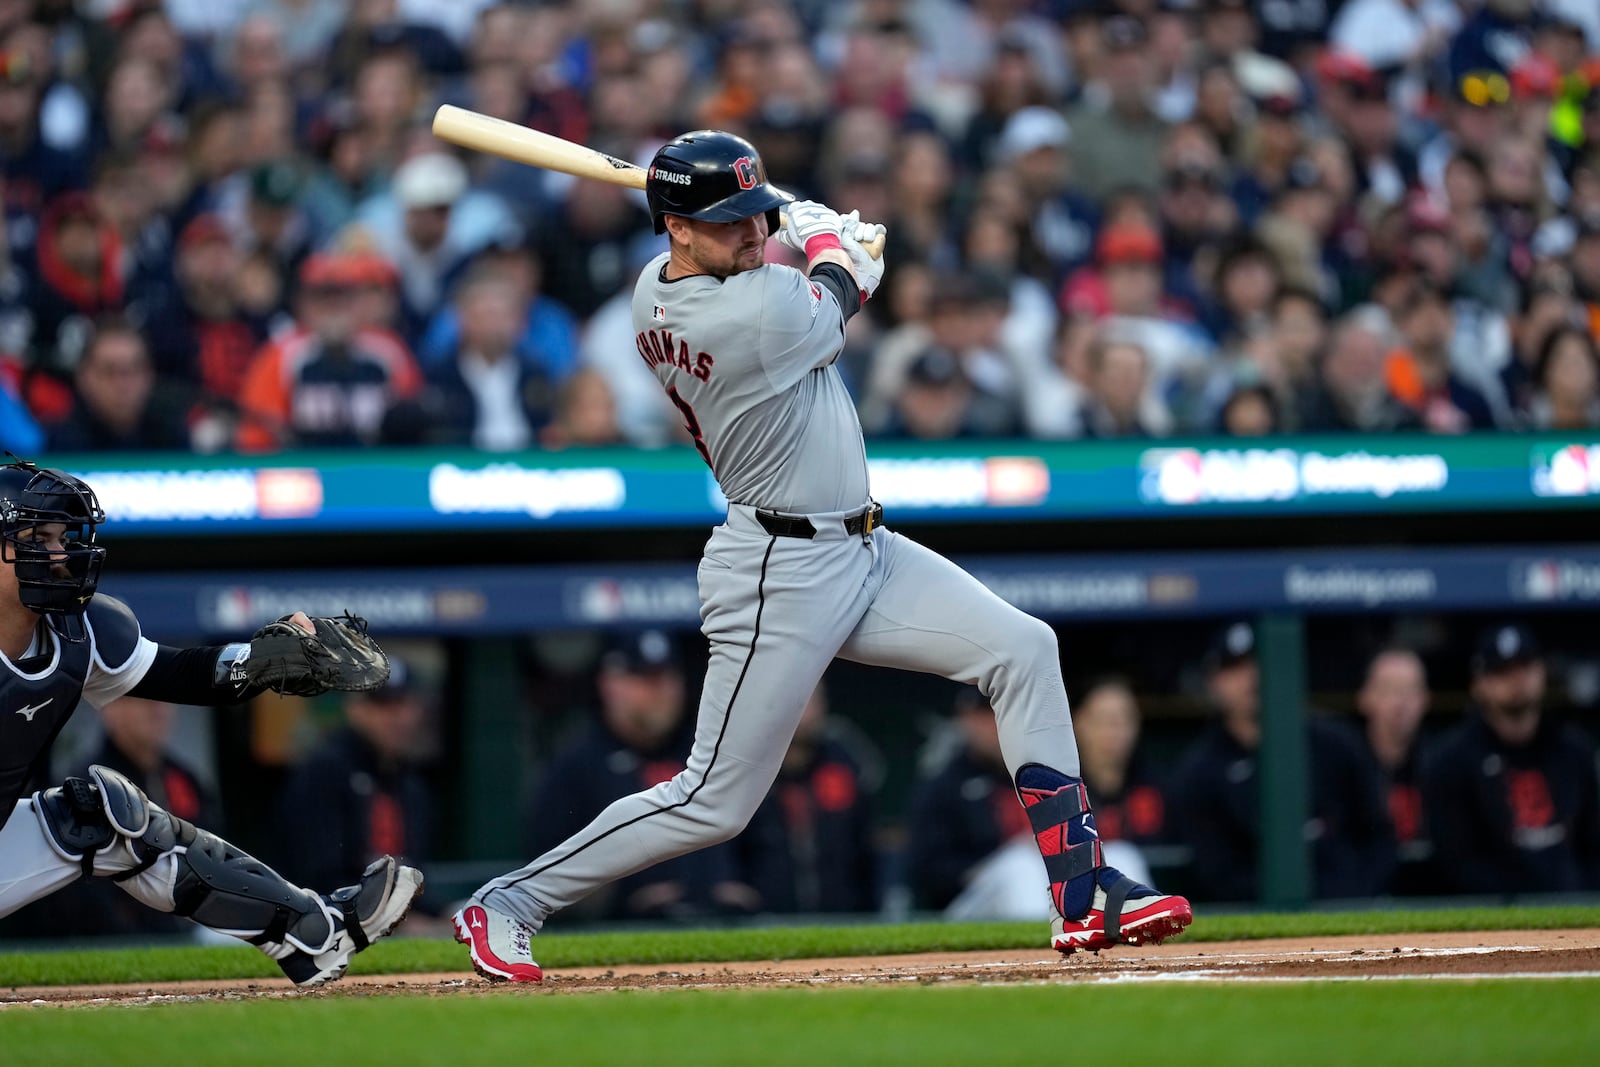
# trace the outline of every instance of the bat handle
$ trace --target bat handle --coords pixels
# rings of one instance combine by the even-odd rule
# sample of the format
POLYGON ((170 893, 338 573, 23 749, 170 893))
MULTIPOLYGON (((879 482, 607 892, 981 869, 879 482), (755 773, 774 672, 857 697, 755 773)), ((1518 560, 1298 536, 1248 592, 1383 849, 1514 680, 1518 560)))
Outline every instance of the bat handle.
MULTIPOLYGON (((885 237, 880 234, 870 241, 863 243, 863 247, 873 259, 881 259, 884 251, 885 237)), ((787 214, 780 211, 780 225, 787 225, 787 214)))

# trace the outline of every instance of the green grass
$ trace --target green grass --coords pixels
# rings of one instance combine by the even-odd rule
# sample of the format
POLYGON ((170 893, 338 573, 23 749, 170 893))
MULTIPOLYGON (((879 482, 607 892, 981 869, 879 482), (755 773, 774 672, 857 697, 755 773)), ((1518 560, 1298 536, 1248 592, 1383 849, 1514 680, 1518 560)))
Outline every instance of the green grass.
POLYGON ((1447 1063, 1454 1067, 1585 1063, 1600 1044, 1600 1014, 1592 1010, 1600 981, 1553 979, 1534 981, 1318 983, 1282 985, 963 986, 737 992, 693 991, 554 997, 520 990, 467 997, 305 998, 70 1010, 13 1008, 0 1011, 0 1034, 8 1067, 71 1063, 170 1064, 181 1061, 236 1065, 335 1064, 339 1067, 490 1063, 694 1065, 913 1065, 1188 1064, 1239 1067, 1447 1063))
MULTIPOLYGON (((680 931, 541 935, 536 943, 536 956, 547 969, 592 965, 776 959, 1046 947, 1044 923, 919 924, 803 926, 680 931)), ((1188 942, 1352 934, 1397 934, 1466 930, 1547 929, 1600 927, 1600 907, 1563 906, 1235 915, 1199 918, 1183 939, 1188 942)), ((0 986, 142 982, 279 976, 276 966, 252 949, 232 946, 0 953, 0 986)), ((450 941, 401 939, 382 942, 355 959, 354 973, 397 974, 468 970, 464 949, 450 941)))

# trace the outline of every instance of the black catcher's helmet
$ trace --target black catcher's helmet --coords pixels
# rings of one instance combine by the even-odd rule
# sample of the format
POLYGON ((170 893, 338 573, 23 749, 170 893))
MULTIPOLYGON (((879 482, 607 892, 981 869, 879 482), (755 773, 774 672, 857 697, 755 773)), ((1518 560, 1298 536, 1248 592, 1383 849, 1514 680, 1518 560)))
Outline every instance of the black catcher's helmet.
POLYGON ((665 216, 670 214, 717 222, 732 222, 766 212, 769 232, 779 229, 778 208, 795 197, 768 184, 763 163, 753 146, 745 139, 726 132, 703 130, 681 135, 658 150, 648 169, 646 191, 656 234, 665 232, 665 216))
POLYGON ((104 547, 95 544, 96 528, 106 518, 92 489, 80 479, 59 470, 41 469, 30 463, 20 461, 0 466, 0 560, 14 565, 21 604, 42 615, 81 616, 95 592, 106 552, 104 547), (55 522, 67 527, 55 552, 34 540, 34 529, 55 522))

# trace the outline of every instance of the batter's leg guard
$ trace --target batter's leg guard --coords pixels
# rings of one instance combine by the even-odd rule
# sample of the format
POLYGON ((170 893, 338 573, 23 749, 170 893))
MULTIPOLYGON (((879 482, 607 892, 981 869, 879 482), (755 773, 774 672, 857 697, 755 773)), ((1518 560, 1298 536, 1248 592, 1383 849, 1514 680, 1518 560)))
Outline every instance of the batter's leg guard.
POLYGON ((1068 955, 1080 948, 1095 951, 1118 944, 1156 943, 1181 932, 1192 920, 1192 908, 1184 897, 1161 894, 1104 864, 1101 843, 1083 782, 1037 763, 1020 768, 1015 782, 1045 864, 1055 916, 1053 920, 1052 946, 1068 955))

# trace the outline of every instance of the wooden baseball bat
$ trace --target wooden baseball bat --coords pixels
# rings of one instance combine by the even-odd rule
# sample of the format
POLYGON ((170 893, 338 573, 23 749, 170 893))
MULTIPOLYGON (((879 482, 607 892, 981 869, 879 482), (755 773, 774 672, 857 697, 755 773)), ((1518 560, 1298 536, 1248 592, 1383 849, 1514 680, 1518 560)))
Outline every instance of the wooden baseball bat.
MULTIPOLYGON (((640 190, 646 187, 647 170, 630 162, 543 132, 452 105, 442 105, 437 109, 432 128, 434 135, 447 142, 532 166, 640 190)), ((873 258, 881 258, 885 238, 878 236, 864 246, 873 258)))

